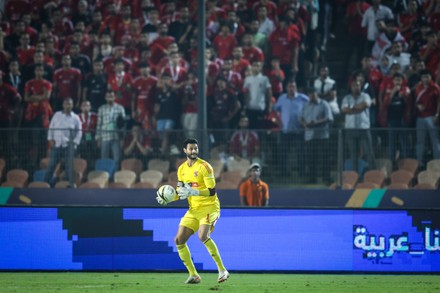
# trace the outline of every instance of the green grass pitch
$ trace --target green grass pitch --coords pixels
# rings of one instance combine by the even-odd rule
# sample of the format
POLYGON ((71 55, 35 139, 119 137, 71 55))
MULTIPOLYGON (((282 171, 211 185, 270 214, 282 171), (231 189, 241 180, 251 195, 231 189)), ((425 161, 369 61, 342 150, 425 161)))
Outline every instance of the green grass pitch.
POLYGON ((425 293, 434 292, 440 292, 440 276, 436 275, 365 275, 299 274, 254 274, 232 273, 230 279, 224 283, 218 284, 216 280, 218 274, 210 273, 201 273, 202 283, 195 285, 187 285, 182 283, 187 278, 187 273, 95 273, 72 272, 0 272, 0 292, 30 292, 34 293, 43 292, 47 293, 52 292, 146 292, 150 293, 211 292, 263 293, 294 292, 353 292, 357 293, 366 292, 396 292, 400 293, 409 292, 421 292, 425 293))

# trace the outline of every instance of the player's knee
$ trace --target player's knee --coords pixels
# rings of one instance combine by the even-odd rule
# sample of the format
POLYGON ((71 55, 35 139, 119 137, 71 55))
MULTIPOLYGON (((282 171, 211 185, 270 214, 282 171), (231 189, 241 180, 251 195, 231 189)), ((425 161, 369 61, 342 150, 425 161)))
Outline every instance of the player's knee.
POLYGON ((204 242, 209 239, 209 236, 203 233, 200 233, 198 236, 201 242, 204 242))
POLYGON ((181 245, 185 244, 186 241, 185 240, 183 237, 176 236, 174 239, 175 244, 177 245, 181 245))

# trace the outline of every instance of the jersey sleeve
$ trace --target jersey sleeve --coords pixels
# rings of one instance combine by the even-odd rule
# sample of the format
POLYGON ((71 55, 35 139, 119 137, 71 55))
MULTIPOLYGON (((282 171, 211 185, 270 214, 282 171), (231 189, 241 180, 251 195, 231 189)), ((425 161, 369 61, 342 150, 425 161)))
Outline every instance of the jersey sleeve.
POLYGON ((215 184, 216 186, 214 171, 212 167, 209 163, 205 162, 203 162, 202 164, 201 162, 200 172, 202 173, 204 181, 205 186, 210 189, 211 189, 215 188, 215 184))

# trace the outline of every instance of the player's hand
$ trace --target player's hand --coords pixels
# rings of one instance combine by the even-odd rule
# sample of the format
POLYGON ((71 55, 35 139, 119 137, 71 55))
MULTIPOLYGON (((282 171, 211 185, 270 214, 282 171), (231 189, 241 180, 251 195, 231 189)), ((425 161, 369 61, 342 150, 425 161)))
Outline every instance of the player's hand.
POLYGON ((158 196, 156 198, 157 202, 161 205, 166 205, 169 203, 167 202, 158 196))
POLYGON ((179 187, 177 191, 178 195, 180 199, 185 199, 189 197, 190 196, 197 196, 199 195, 199 191, 195 189, 192 188, 190 184, 186 183, 184 183, 183 186, 179 187))

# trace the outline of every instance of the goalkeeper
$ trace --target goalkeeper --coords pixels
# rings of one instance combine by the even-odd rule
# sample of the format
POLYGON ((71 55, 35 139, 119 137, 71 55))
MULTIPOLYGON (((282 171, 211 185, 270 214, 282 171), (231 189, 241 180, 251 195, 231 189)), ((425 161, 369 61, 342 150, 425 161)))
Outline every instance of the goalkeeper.
MULTIPOLYGON (((190 284, 195 284, 200 283, 201 279, 193 263, 189 249, 186 242, 197 230, 199 239, 203 242, 216 264, 219 272, 218 279, 219 283, 226 281, 229 277, 229 273, 224 266, 218 249, 214 241, 210 238, 210 234, 213 230, 214 226, 220 215, 220 205, 215 188, 215 178, 213 169, 209 163, 203 160, 198 157, 198 144, 197 139, 185 139, 183 146, 183 150, 187 157, 187 160, 179 166, 177 173, 178 181, 177 191, 178 199, 188 199, 189 205, 189 209, 182 218, 179 225, 175 241, 179 256, 189 272, 189 276, 185 283, 190 284)), ((158 203, 164 205, 168 203, 164 201, 158 196, 157 199, 158 203)))

